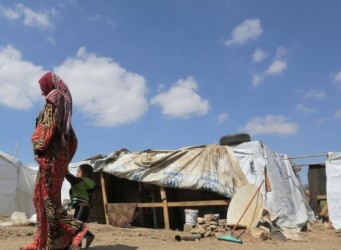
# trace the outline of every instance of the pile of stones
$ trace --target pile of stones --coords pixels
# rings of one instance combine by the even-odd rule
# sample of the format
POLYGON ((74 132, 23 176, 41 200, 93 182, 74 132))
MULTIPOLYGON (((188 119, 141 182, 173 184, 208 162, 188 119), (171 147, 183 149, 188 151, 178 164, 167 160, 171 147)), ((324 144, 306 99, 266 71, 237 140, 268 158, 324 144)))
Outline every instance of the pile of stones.
POLYGON ((205 214, 204 217, 198 217, 197 219, 197 223, 196 225, 192 225, 190 231, 193 234, 200 234, 202 238, 203 237, 207 237, 216 235, 217 233, 219 234, 227 232, 230 228, 227 227, 227 223, 226 219, 219 219, 219 214, 205 214))

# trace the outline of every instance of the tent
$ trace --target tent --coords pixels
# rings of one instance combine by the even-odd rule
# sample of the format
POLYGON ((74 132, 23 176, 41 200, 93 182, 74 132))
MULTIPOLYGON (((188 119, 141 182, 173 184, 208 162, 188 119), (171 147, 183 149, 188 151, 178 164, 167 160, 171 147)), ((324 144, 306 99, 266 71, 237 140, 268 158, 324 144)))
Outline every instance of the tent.
POLYGON ((35 212, 32 197, 33 191, 36 175, 36 171, 33 170, 26 166, 17 159, 5 153, 0 151, 0 215, 5 216, 11 216, 15 212, 25 212, 28 217, 32 216, 35 212))
POLYGON ((326 161, 326 165, 327 187, 327 197, 328 211, 330 219, 334 228, 337 229, 341 229, 341 194, 340 190, 341 174, 341 151, 336 153, 328 153, 328 157, 326 161))
POLYGON ((265 202, 264 206, 272 212, 275 217, 278 217, 276 224, 282 228, 290 229, 301 228, 305 225, 307 221, 313 222, 315 217, 313 212, 308 204, 297 172, 295 172, 295 166, 288 160, 286 155, 279 154, 273 151, 266 145, 259 141, 253 141, 249 142, 246 142, 233 147, 233 151, 238 159, 241 167, 249 183, 258 185, 267 175, 271 190, 266 190, 265 185, 261 190, 265 198, 265 202))
POLYGON ((261 190, 265 198, 265 206, 277 220, 277 225, 282 228, 295 229, 301 229, 307 222, 314 220, 314 215, 305 198, 304 192, 298 176, 294 171, 291 162, 281 155, 272 151, 265 145, 259 141, 252 141, 243 143, 232 147, 228 146, 210 145, 187 147, 176 150, 148 150, 140 152, 130 152, 126 150, 116 151, 106 157, 97 160, 94 165, 95 171, 101 171, 124 179, 156 185, 162 187, 181 189, 206 190, 216 193, 228 198, 233 197, 237 188, 247 183, 258 185, 267 178, 272 190, 266 190, 264 186, 261 190))

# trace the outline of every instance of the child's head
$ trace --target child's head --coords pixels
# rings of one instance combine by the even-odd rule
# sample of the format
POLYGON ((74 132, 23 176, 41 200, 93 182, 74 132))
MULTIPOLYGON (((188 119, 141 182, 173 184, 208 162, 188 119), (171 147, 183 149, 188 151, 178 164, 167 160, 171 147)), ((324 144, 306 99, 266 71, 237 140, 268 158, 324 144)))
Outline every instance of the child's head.
POLYGON ((93 170, 92 166, 88 164, 80 164, 82 165, 78 166, 76 176, 80 178, 86 178, 84 177, 92 178, 93 170))

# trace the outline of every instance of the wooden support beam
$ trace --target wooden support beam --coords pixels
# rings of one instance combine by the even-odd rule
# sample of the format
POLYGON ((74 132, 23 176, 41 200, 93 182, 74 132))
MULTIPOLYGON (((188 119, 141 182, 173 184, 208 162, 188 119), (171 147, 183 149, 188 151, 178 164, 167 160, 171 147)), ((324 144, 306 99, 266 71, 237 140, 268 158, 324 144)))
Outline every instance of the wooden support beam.
MULTIPOLYGON (((319 216, 324 217, 328 217, 327 213, 328 211, 328 204, 326 201, 323 207, 322 207, 320 212, 319 215, 319 216)), ((327 199, 327 195, 317 195, 317 201, 319 202, 328 200, 327 199)))
POLYGON ((328 208, 328 204, 326 203, 322 208, 319 214, 319 216, 324 217, 329 217, 327 216, 328 208))
MULTIPOLYGON (((171 202, 167 202, 168 207, 181 207, 200 206, 224 206, 229 204, 230 202, 230 200, 206 200, 204 201, 189 201, 171 202)), ((163 203, 161 202, 156 202, 154 203, 139 203, 138 202, 137 207, 145 208, 152 207, 163 207, 163 203)))
POLYGON ((101 186, 102 192, 103 204, 105 219, 105 224, 109 224, 109 220, 106 206, 108 202, 107 201, 107 196, 105 180, 104 174, 101 170, 100 174, 101 186))
POLYGON ((160 191, 162 203, 164 219, 165 229, 170 229, 169 218, 168 207, 168 203, 166 193, 164 187, 160 187, 160 191))
POLYGON ((316 197, 318 198, 316 199, 320 201, 321 200, 326 200, 327 199, 327 195, 317 195, 316 197))

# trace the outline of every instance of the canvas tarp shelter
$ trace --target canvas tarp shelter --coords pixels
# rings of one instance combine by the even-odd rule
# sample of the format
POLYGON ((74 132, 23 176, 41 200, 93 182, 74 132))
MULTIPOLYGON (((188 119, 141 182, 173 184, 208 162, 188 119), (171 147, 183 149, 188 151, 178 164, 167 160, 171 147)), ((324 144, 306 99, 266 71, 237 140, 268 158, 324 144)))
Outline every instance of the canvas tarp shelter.
POLYGON ((229 197, 233 196, 236 188, 246 183, 245 177, 239 166, 238 162, 233 153, 231 148, 214 145, 200 146, 187 147, 172 151, 150 150, 138 153, 133 153, 126 151, 116 151, 104 159, 96 161, 95 167, 99 167, 104 165, 103 171, 118 177, 127 179, 166 187, 199 190, 207 190, 229 197))
POLYGON ((257 185, 265 178, 265 168, 267 169, 273 191, 267 193, 264 187, 262 191, 265 198, 265 206, 278 217, 277 224, 283 228, 300 228, 308 221, 314 220, 314 215, 307 202, 299 179, 294 172, 289 161, 284 161, 280 155, 272 151, 260 142, 256 141, 234 147, 211 145, 203 146, 187 147, 172 151, 149 150, 141 152, 130 152, 126 150, 116 151, 104 158, 96 161, 94 165, 96 170, 100 169, 105 172, 120 178, 153 184, 166 187, 199 190, 208 190, 222 195, 229 198, 233 197, 237 188, 248 182, 257 185))
POLYGON ((328 153, 328 158, 326 162, 327 189, 327 194, 328 214, 334 228, 339 230, 341 227, 341 190, 340 192, 341 184, 340 186, 341 180, 341 152, 336 153, 328 153))
POLYGON ((36 171, 33 170, 26 166, 17 159, 5 153, 0 151, 0 215, 7 216, 11 216, 15 212, 24 212, 29 217, 35 214, 35 210, 32 199, 33 195, 33 191, 36 175, 36 171))

